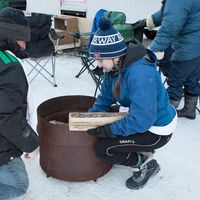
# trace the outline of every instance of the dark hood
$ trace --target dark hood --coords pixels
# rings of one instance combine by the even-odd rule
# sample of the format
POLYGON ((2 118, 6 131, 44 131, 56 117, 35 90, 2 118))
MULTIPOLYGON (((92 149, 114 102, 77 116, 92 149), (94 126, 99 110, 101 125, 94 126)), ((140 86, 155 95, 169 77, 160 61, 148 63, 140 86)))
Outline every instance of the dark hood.
POLYGON ((144 57, 149 63, 154 63, 156 62, 156 58, 154 53, 150 50, 145 48, 139 41, 134 39, 128 45, 127 53, 124 59, 123 66, 126 67, 127 67, 138 60, 144 57))
MULTIPOLYGON (((130 66, 131 64, 144 57, 149 63, 155 63, 156 61, 156 57, 154 53, 150 50, 145 48, 138 40, 134 39, 135 40, 130 41, 127 47, 127 52, 123 61, 123 68, 126 67, 130 66)), ((112 72, 107 73, 108 75, 113 76, 117 75, 118 73, 118 67, 115 67, 112 72)))
POLYGON ((129 42, 127 51, 126 55, 124 59, 123 66, 128 66, 138 60, 145 56, 147 52, 145 48, 139 41, 134 39, 135 40, 133 40, 129 42))

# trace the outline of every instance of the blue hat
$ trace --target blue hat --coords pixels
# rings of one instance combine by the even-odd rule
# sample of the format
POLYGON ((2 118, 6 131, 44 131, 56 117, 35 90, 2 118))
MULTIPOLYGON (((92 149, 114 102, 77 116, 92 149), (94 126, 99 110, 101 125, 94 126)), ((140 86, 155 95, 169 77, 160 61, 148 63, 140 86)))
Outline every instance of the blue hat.
POLYGON ((96 59, 111 59, 115 58, 120 57, 126 54, 127 48, 126 44, 123 38, 119 32, 114 28, 112 26, 111 22, 108 18, 104 17, 101 17, 99 21, 99 28, 95 34, 90 45, 89 51, 90 55, 96 59))

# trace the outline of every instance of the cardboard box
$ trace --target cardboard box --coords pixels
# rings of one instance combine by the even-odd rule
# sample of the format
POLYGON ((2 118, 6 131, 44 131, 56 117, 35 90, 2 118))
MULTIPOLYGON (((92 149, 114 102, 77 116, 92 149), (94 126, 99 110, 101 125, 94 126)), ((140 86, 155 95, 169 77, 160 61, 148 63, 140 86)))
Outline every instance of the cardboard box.
POLYGON ((59 41, 59 45, 74 43, 74 37, 69 34, 71 32, 77 32, 79 31, 78 26, 78 19, 76 17, 64 16, 56 16, 58 17, 54 17, 54 26, 58 35, 64 35, 65 37, 59 41))
MULTIPOLYGON (((91 32, 93 20, 85 18, 78 17, 78 19, 79 31, 83 33, 85 32, 89 32, 87 33, 91 32)), ((84 36, 80 38, 81 42, 81 46, 83 47, 87 47, 88 46, 89 38, 91 36, 85 37, 84 36)))

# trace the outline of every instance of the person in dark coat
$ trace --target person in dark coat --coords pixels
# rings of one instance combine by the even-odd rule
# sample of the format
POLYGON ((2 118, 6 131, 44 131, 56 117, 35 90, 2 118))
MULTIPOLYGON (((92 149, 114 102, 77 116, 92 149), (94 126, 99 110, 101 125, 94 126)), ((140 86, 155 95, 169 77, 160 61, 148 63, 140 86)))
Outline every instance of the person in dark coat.
POLYGON ((200 4, 199 0, 163 0, 161 9, 157 12, 147 17, 147 19, 141 20, 137 22, 137 26, 146 26, 150 29, 160 26, 155 38, 149 47, 151 50, 157 54, 164 51, 172 45, 173 51, 171 58, 172 65, 169 72, 167 81, 168 85, 168 91, 171 103, 177 108, 184 93, 184 97, 185 103, 183 109, 177 111, 179 117, 185 117, 189 119, 196 119, 196 107, 198 99, 198 95, 200 95, 200 81, 198 75, 200 68, 200 19, 200 4))
POLYGON ((161 81, 160 75, 156 68, 156 62, 155 54, 151 51, 145 48, 138 40, 131 40, 127 46, 123 38, 119 32, 111 26, 111 21, 107 18, 100 18, 100 27, 94 36, 89 49, 90 54, 95 58, 99 67, 103 68, 105 75, 102 85, 101 91, 94 104, 89 110, 91 112, 104 112, 109 111, 111 106, 116 102, 123 106, 128 108, 128 114, 122 119, 107 125, 88 130, 88 134, 96 136, 99 139, 95 145, 95 151, 98 157, 111 164, 117 164, 132 167, 134 172, 132 176, 126 182, 127 187, 133 189, 138 189, 144 186, 149 179, 158 172, 160 168, 156 160, 151 158, 154 150, 163 147, 169 141, 176 126, 177 117, 175 108, 170 104, 168 95, 161 81))
POLYGON ((38 151, 39 141, 38 136, 28 123, 26 118, 27 110, 27 99, 28 85, 26 77, 21 64, 15 56, 21 55, 21 51, 25 48, 27 42, 30 38, 30 31, 28 23, 22 11, 11 8, 5 8, 0 11, 0 200, 7 200, 24 194, 27 190, 29 182, 24 163, 21 158, 21 156, 24 152, 25 159, 30 160, 36 156, 38 151))

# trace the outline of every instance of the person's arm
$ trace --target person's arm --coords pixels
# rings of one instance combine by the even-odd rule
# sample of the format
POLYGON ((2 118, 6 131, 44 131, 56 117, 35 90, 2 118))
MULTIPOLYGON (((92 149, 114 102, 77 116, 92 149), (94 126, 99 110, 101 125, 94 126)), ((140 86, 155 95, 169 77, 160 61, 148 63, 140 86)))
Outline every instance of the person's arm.
POLYGON ((154 29, 155 28, 160 26, 161 25, 162 17, 162 13, 160 9, 159 11, 158 11, 155 13, 151 15, 147 16, 146 21, 146 27, 150 30, 154 29))
POLYGON ((18 68, 22 67, 16 63, 14 66, 7 67, 1 74, 0 85, 0 132, 2 136, 3 136, 11 143, 23 152, 29 153, 33 151, 38 147, 39 143, 39 139, 37 135, 30 126, 27 122, 26 117, 26 113, 24 113, 26 105, 24 101, 24 94, 25 96, 23 89, 25 87, 21 84, 26 84, 24 74, 18 68))
POLYGON ((155 38, 151 44, 149 48, 154 52, 161 52, 167 49, 172 43, 174 39, 175 38, 180 34, 183 27, 187 19, 187 16, 189 12, 188 9, 189 9, 188 5, 184 4, 181 0, 172 1, 172 0, 166 2, 164 11, 161 25, 157 33, 155 38))
POLYGON ((89 112, 104 112, 110 110, 111 105, 115 102, 113 101, 112 84, 112 78, 107 75, 105 75, 105 77, 103 81, 101 89, 101 93, 98 96, 92 108, 89 109, 89 112))
POLYGON ((127 136, 132 134, 141 133, 146 131, 152 126, 156 119, 157 115, 157 94, 156 79, 155 70, 151 69, 144 69, 143 71, 139 70, 130 73, 127 81, 129 93, 129 97, 131 102, 129 113, 127 116, 120 120, 110 125, 109 126, 113 135, 118 135, 127 136))

